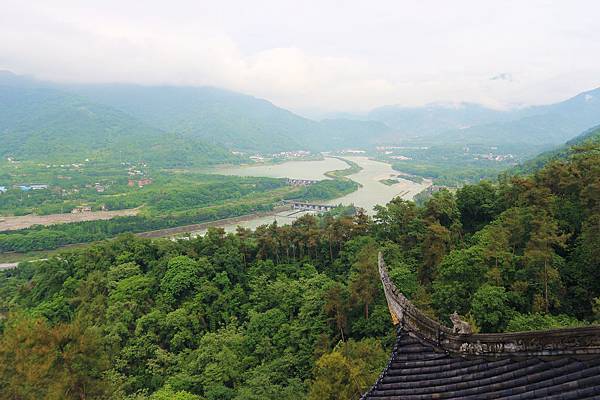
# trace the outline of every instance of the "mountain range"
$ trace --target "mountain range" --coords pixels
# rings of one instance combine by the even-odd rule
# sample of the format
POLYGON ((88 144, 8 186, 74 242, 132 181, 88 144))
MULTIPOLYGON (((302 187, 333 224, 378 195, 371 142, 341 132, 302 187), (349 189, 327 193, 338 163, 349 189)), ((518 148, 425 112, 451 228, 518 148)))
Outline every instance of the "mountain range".
POLYGON ((0 155, 34 159, 85 158, 141 158, 176 165, 237 161, 232 151, 268 153, 304 149, 317 151, 418 141, 439 144, 483 144, 493 146, 525 146, 539 150, 563 143, 589 127, 600 124, 600 89, 588 91, 560 103, 509 110, 496 110, 472 103, 450 104, 434 104, 422 107, 387 106, 375 109, 365 115, 317 121, 303 117, 262 99, 226 90, 209 87, 147 86, 127 84, 88 84, 70 85, 45 82, 0 71, 0 133, 2 137, 0 155))
POLYGON ((422 107, 409 108, 396 106, 387 106, 375 109, 366 115, 366 119, 382 122, 391 127, 394 132, 392 137, 384 138, 389 141, 414 138, 428 139, 438 144, 446 142, 452 143, 501 145, 512 144, 535 146, 551 146, 563 143, 585 130, 600 123, 600 88, 576 95, 564 101, 553 104, 505 110, 496 110, 470 103, 448 104, 434 104, 422 107))

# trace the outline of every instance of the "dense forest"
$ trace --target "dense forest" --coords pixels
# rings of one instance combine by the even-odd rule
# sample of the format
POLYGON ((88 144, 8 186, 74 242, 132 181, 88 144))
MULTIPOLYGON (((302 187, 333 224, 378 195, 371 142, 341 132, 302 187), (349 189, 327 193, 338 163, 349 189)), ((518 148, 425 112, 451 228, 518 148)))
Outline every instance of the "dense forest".
POLYGON ((240 229, 233 235, 213 228, 203 237, 180 241, 142 239, 129 235, 64 252, 45 261, 20 264, 17 269, 3 272, 0 284, 1 329, 0 346, 0 392, 5 399, 237 399, 355 399, 372 384, 386 362, 394 333, 377 273, 376 254, 382 251, 396 285, 421 309, 446 324, 451 312, 458 311, 480 332, 516 331, 591 324, 600 320, 600 147, 594 143, 574 148, 566 158, 553 160, 530 176, 504 176, 496 183, 485 182, 465 186, 454 193, 440 190, 421 206, 398 198, 379 208, 372 219, 361 212, 354 216, 305 216, 288 226, 266 225, 254 231, 240 229))

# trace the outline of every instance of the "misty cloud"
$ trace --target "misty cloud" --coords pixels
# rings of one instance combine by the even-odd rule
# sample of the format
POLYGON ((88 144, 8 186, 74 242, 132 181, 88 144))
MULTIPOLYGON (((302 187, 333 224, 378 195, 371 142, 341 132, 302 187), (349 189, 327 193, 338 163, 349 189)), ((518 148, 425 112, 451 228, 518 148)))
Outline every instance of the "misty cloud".
POLYGON ((224 1, 218 5, 213 2, 174 1, 120 2, 109 0, 94 4, 71 1, 27 2, 7 0, 0 15, 0 68, 45 79, 67 82, 128 82, 146 84, 206 85, 226 88, 266 98, 279 105, 302 111, 322 112, 343 110, 360 111, 384 104, 416 105, 436 101, 471 101, 502 108, 510 104, 554 101, 599 85, 600 55, 600 29, 593 16, 600 12, 600 2, 578 1, 556 5, 545 2, 503 2, 497 5, 482 6, 479 2, 461 1, 450 4, 428 1, 419 3, 390 1, 345 3, 308 1, 303 3, 269 0, 253 2, 224 1), (518 73, 519 81, 513 80, 512 72, 497 73, 498 69, 518 73))
POLYGON ((513 80, 512 74, 506 73, 501 73, 499 74, 494 76, 489 79, 492 80, 500 80, 505 81, 512 82, 513 80))

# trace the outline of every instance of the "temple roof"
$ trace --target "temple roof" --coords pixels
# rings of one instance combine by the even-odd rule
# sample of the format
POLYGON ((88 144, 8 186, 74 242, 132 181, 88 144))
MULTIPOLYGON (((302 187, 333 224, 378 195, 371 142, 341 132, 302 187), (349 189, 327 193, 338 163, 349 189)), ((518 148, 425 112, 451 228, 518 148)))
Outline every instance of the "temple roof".
POLYGON ((389 363, 371 389, 364 395, 363 399, 533 399, 600 399, 600 327, 572 328, 530 332, 493 334, 462 334, 463 329, 451 329, 432 319, 419 310, 398 290, 390 279, 383 259, 380 253, 379 258, 379 271, 392 319, 397 328, 397 338, 389 363))

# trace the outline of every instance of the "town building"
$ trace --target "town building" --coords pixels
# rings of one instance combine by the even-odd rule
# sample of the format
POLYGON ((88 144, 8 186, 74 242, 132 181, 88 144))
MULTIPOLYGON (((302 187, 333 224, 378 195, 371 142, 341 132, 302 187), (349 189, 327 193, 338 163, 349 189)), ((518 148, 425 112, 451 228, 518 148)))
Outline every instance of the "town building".
POLYGON ((18 185, 15 185, 15 188, 17 188, 23 191, 37 190, 41 190, 48 189, 49 186, 46 184, 22 184, 18 185))
POLYGON ((304 179, 288 178, 287 180, 287 184, 291 186, 307 186, 315 184, 319 182, 318 180, 304 179))
POLYGON ((137 182, 138 187, 142 188, 143 187, 145 186, 153 183, 153 180, 149 178, 145 178, 140 180, 137 182))
POLYGON ((29 187, 33 190, 43 190, 48 189, 48 185, 46 184, 33 184, 29 187))
POLYGON ((503 399, 510 400, 537 399, 600 399, 600 326, 558 329, 543 331, 490 334, 472 334, 468 324, 455 315, 453 319, 454 328, 446 327, 426 315, 418 309, 399 291, 391 280, 381 254, 379 258, 379 271, 392 320, 397 329, 397 336, 390 360, 375 384, 362 396, 362 400, 481 399, 503 399))
POLYGON ((128 182, 128 186, 131 187, 135 187, 136 185, 141 188, 145 186, 153 183, 153 180, 149 178, 142 178, 144 179, 137 180, 129 179, 128 182))
POLYGON ((78 206, 71 210, 71 213, 74 214, 85 213, 93 211, 91 210, 93 209, 89 206, 78 206))

